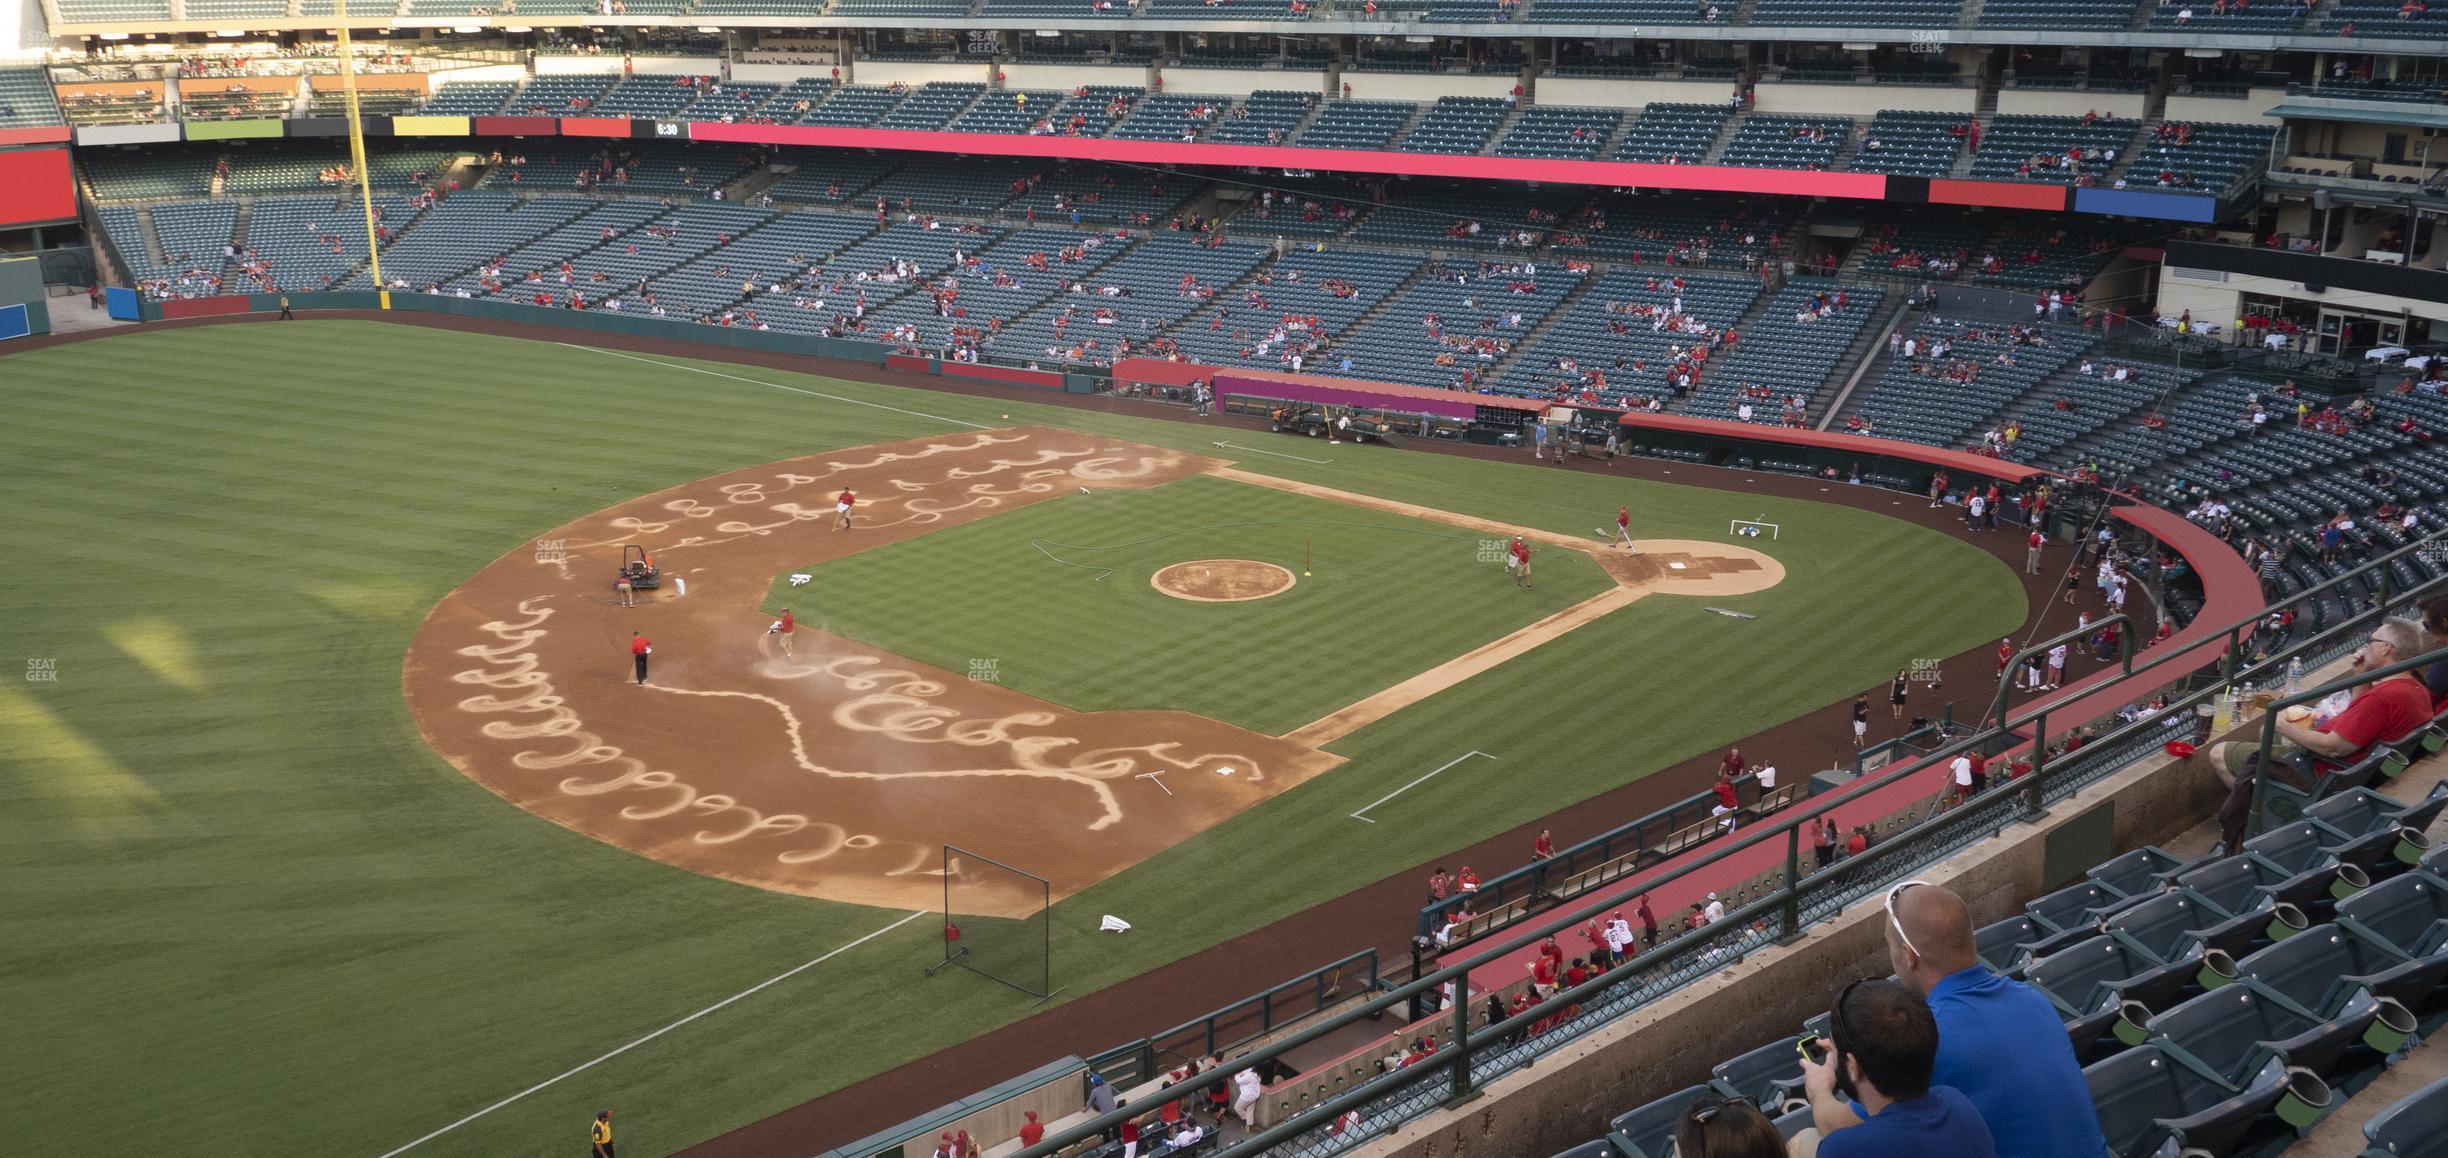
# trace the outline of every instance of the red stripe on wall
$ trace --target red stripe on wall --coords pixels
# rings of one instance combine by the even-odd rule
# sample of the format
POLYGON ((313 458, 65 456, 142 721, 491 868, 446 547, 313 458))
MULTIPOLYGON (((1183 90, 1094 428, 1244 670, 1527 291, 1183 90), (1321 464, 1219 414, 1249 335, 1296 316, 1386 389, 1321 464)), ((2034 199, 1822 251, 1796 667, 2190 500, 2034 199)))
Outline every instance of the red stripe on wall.
POLYGON ((2062 186, 2010 182, 1933 179, 1929 183, 1929 198, 1930 203, 1987 206, 2049 211, 2066 211, 2070 189, 2062 186))
POLYGON ((162 303, 161 311, 163 318, 169 319, 249 313, 250 299, 242 294, 207 298, 167 301, 162 303))
POLYGON ((559 130, 562 136, 600 138, 629 138, 632 134, 632 123, 627 119, 591 118, 560 118, 559 130))
POLYGON ((1063 376, 1055 372, 952 362, 942 363, 941 372, 944 376, 987 380, 1007 383, 1060 389, 1064 383, 1063 376))
POLYGON ((1496 178, 1578 185, 1621 185, 1736 193, 1777 194, 1877 200, 1887 195, 1885 175, 1709 166, 1484 157, 1459 155, 1109 139, 813 126, 690 122, 691 140, 1007 156, 1049 157, 1155 165, 1197 165, 1330 170, 1476 179, 1496 178))
POLYGON ((12 146, 67 142, 72 139, 73 130, 65 125, 7 129, 0 129, 0 146, 12 146))
POLYGON ((887 354, 884 362, 887 369, 902 370, 923 373, 933 373, 937 371, 932 359, 921 356, 898 354, 887 354))
POLYGON ((472 119, 472 133, 479 136, 557 136, 560 131, 560 120, 550 117, 480 117, 472 119))

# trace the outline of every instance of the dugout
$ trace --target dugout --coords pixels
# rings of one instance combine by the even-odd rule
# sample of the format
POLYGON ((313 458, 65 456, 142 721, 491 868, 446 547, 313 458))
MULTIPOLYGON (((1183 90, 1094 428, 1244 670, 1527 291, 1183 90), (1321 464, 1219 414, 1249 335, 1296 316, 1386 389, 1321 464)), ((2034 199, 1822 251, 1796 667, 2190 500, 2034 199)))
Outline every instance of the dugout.
POLYGON ((1945 471, 1958 492, 1975 480, 2015 489, 2058 478, 2052 472, 1998 458, 1868 436, 1702 418, 1664 412, 1632 411, 1619 417, 1625 451, 1705 465, 1780 473, 1832 478, 1926 495, 1935 472, 1945 471))
POLYGON ((1527 441, 1529 425, 1539 421, 1551 407, 1542 401, 1396 383, 1276 371, 1236 369, 1158 359, 1123 359, 1113 366, 1114 383, 1154 391, 1181 391, 1203 380, 1224 410, 1262 414, 1284 405, 1367 414, 1382 419, 1398 433, 1506 445, 1527 441))

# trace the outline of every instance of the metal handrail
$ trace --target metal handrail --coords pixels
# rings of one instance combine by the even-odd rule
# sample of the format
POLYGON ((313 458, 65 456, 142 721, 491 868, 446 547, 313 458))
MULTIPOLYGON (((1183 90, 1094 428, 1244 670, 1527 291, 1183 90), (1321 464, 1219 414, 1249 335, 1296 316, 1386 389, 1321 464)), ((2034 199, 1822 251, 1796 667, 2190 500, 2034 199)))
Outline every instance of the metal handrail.
POLYGON ((1331 997, 1342 994, 1341 974, 1356 962, 1366 962, 1366 976, 1359 986, 1360 993, 1375 990, 1379 976, 1377 948, 1372 947, 1354 953, 1158 1033, 1104 1051, 1087 1059, 1087 1066, 1124 1089, 1153 1075, 1161 1066, 1158 1054, 1167 1050, 1169 1041, 1189 1030, 1199 1030, 1203 1041, 1200 1058, 1242 1046, 1250 1037, 1218 1043, 1217 1024, 1255 1006, 1259 1010, 1260 1030, 1251 1038, 1275 1029, 1275 995, 1308 984, 1312 989, 1311 1008, 1294 1016, 1308 1016, 1325 1009, 1331 997), (1138 1062, 1134 1077, 1119 1081, 1110 1072, 1129 1059, 1138 1062))
MULTIPOLYGON (((1975 730, 1985 727, 1989 721, 2003 716, 2010 694, 2012 677, 2027 661, 2046 654, 2057 645, 2075 640, 2111 625, 2136 626, 2135 621, 2119 611, 2087 625, 2077 626, 2029 645, 2014 654, 1999 678, 1997 691, 1990 706, 1975 725, 1975 730)), ((2120 648, 2120 666, 2124 676, 2129 678, 2134 674, 2133 661, 2135 649, 2130 631, 2120 631, 2118 637, 2120 648)))
MULTIPOLYGON (((1472 1097, 1469 974, 1528 945, 1586 922, 1619 901, 1603 896, 1581 906, 1560 905, 1537 927, 1392 989, 1361 1005, 1167 1089, 1167 1098, 1186 1097, 1222 1083, 1248 1064, 1273 1059, 1365 1017, 1371 1018, 1451 983, 1457 997, 1448 1007, 1452 1045, 1412 1066, 1363 1083, 1234 1143, 1227 1153, 1263 1148, 1325 1125, 1345 1111, 1443 1072, 1450 1080, 1449 1102, 1472 1097)), ((1785 840, 1786 879, 1772 892, 1738 909, 1724 922, 1683 933, 1549 1002, 1596 993, 1657 961, 1676 945, 1689 949, 1741 935, 1744 920, 1775 916, 1780 940, 1799 936, 1805 877, 1828 878, 1802 872, 1802 833, 1839 805, 1830 796, 1755 824, 1744 838, 1725 841, 1651 882, 1654 888, 1696 873, 1776 837, 1785 840)), ((2150 661, 2121 676, 2121 684, 2209 643, 2225 643, 2231 651, 2212 683, 2085 745, 2113 753, 2118 743, 2168 728, 2170 720, 2221 693, 2241 677, 2302 654, 2363 617, 2358 616, 2248 668, 2236 668, 2237 650, 2272 607, 2292 606, 2369 573, 2448 536, 2445 530, 2379 557, 2190 643, 2147 653, 2150 661)), ((2065 709, 2063 702, 2031 709, 1940 747, 1923 758, 1857 783, 1848 800, 1940 767, 1957 755, 2004 737, 2027 738, 2032 748, 2032 771, 2000 781, 1954 810, 1934 813, 1883 844, 1941 827, 1978 805, 2022 794, 2025 819, 2044 815, 2050 782, 2047 717, 2065 709)), ((1021 1151, 1015 1158, 1045 1158, 1146 1111, 1120 1106, 1021 1151)), ((2423 591, 2448 585, 2445 579, 2423 585, 2423 591)))

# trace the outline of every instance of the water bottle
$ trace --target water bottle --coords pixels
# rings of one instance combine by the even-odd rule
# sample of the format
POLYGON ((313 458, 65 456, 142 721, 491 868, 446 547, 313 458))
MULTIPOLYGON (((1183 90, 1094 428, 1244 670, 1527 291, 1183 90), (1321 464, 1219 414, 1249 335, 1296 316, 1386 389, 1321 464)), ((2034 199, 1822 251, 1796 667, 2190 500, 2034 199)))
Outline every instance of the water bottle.
POLYGON ((2303 662, 2300 656, 2290 660, 2286 675, 2285 689, 2287 696, 2292 697, 2299 691, 2303 669, 2303 662))

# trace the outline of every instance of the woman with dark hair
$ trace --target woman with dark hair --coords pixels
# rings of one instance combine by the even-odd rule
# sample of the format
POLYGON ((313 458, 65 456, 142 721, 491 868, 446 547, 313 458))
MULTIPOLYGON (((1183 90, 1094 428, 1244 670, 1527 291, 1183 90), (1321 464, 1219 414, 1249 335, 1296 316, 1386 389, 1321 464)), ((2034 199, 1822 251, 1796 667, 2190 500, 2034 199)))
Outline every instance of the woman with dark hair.
POLYGON ((1781 1158, 1787 1152, 1780 1132, 1758 1108, 1749 1101, 1703 1096, 1687 1108, 1676 1128, 1676 1152, 1679 1158, 1781 1158))

